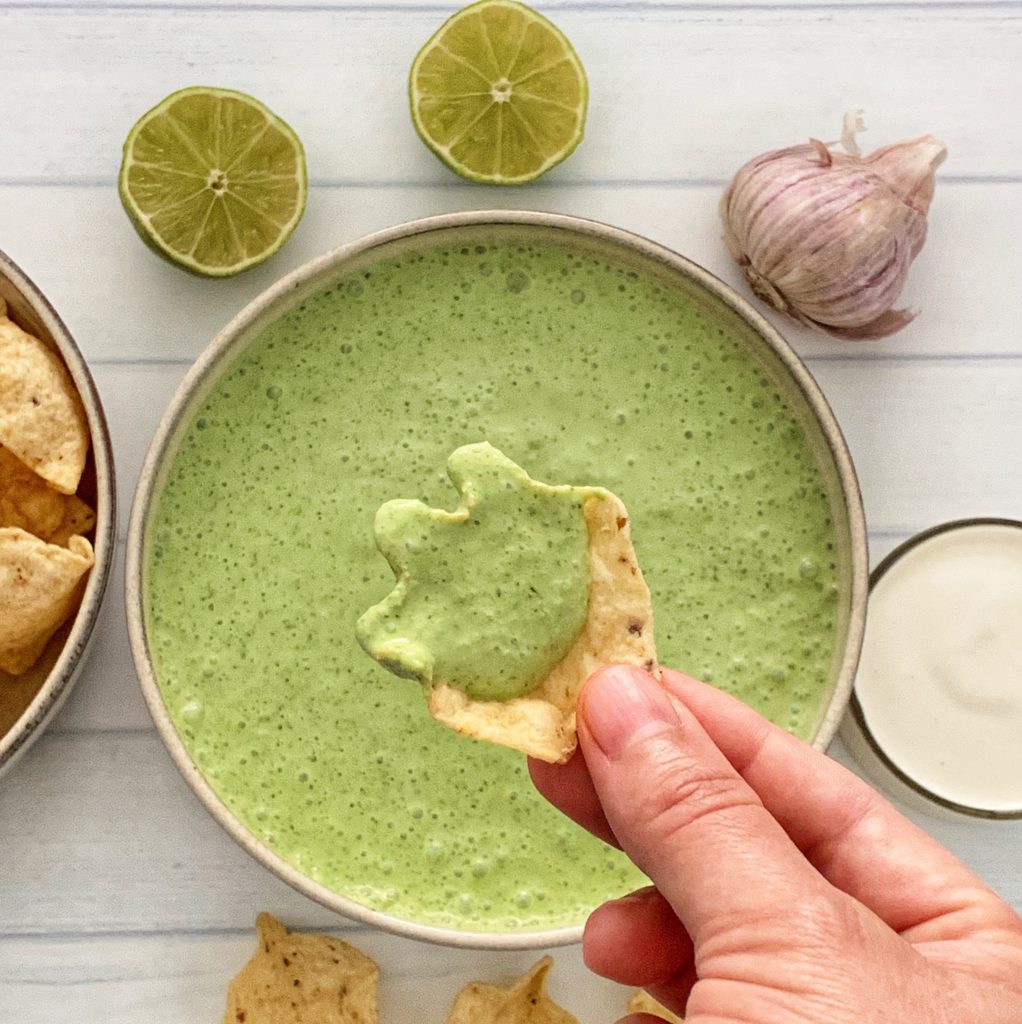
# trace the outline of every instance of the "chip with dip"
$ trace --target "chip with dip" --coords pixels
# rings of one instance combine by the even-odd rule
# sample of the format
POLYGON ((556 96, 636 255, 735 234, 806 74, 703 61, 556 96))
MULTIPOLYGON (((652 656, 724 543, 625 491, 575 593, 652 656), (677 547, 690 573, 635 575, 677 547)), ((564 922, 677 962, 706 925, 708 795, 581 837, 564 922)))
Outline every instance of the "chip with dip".
POLYGON ((575 708, 582 683, 601 665, 614 662, 636 663, 657 674, 651 601, 632 546, 627 512, 618 498, 602 488, 543 484, 486 442, 459 447, 448 459, 447 472, 462 500, 454 512, 403 499, 387 502, 377 512, 374 531, 377 545, 395 573, 396 585, 387 597, 362 615, 355 629, 360 644, 373 658, 399 676, 417 679, 424 687, 432 716, 464 735, 505 745, 552 763, 567 761, 576 747, 575 708))
POLYGON ((350 945, 332 936, 292 932, 270 914, 263 912, 257 918, 259 948, 230 984, 222 1024, 378 1024, 377 997, 379 967, 373 960, 350 945))
POLYGON ((546 992, 548 975, 553 965, 553 959, 546 955, 508 988, 479 982, 470 983, 458 994, 446 1024, 578 1024, 577 1019, 555 1003, 546 992))

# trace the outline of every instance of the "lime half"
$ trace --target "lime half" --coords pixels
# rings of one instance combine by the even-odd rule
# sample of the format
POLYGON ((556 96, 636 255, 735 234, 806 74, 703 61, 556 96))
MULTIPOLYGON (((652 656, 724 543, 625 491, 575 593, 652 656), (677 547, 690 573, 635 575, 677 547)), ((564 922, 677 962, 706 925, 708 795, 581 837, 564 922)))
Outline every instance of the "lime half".
POLYGON ((120 199, 143 241, 177 265, 201 276, 229 276, 265 261, 285 243, 305 211, 307 176, 303 146, 293 130, 260 102, 242 92, 208 87, 192 87, 173 93, 141 117, 125 140, 119 179, 120 199))
POLYGON ((535 179, 566 158, 583 138, 588 95, 586 73, 568 40, 556 26, 526 5, 510 0, 481 0, 452 15, 423 47, 411 67, 409 87, 413 123, 424 142, 455 172, 474 181, 498 184, 519 184, 535 179))

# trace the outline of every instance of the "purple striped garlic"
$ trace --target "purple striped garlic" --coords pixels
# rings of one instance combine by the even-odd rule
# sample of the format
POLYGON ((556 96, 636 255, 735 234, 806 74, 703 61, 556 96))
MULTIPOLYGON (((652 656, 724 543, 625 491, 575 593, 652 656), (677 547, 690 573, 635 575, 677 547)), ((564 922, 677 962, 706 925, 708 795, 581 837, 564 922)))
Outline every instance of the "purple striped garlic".
POLYGON ((909 323, 915 315, 907 309, 894 309, 912 262, 925 243, 928 211, 934 190, 934 172, 946 157, 946 147, 930 134, 860 155, 853 135, 862 125, 854 115, 847 116, 842 143, 849 153, 837 153, 819 140, 759 155, 740 168, 720 201, 726 243, 756 295, 800 323, 843 339, 862 340, 888 337, 909 323))

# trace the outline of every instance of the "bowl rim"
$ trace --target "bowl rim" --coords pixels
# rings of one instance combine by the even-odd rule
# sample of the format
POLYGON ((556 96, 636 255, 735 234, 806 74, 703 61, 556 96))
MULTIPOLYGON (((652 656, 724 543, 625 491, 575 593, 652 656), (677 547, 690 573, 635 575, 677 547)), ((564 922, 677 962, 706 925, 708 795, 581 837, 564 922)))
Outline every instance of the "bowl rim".
POLYGON ((94 549, 95 559, 78 611, 60 654, 39 690, 10 730, 0 738, 0 774, 9 769, 40 735, 67 698, 79 676, 92 642, 111 572, 116 543, 116 484, 110 431, 98 392, 84 357, 66 325, 41 290, 13 259, 0 249, 0 275, 9 281, 31 307, 53 340, 78 392, 86 414, 96 475, 97 501, 94 549))
POLYGON ((696 283, 744 320, 766 344, 798 388, 818 424, 836 470, 850 533, 851 597, 846 642, 834 689, 812 745, 824 750, 836 733, 849 698, 864 631, 868 572, 868 553, 865 518, 856 472, 838 423, 815 379, 780 333, 731 287, 700 266, 668 248, 633 232, 577 216, 535 211, 485 209, 437 215, 405 222, 364 236, 314 258, 282 277, 245 306, 206 347, 186 374, 165 411, 142 466, 129 521, 125 570, 126 607, 130 644, 143 694, 157 729, 173 761, 205 807, 236 842, 265 867, 306 896, 347 917, 406 937, 455 947, 498 950, 533 949, 581 942, 584 924, 518 933, 467 931, 417 923, 367 907, 312 880, 258 840, 222 802, 191 759, 171 719, 157 682, 146 639, 142 594, 143 552, 146 522, 161 465, 192 398, 237 340, 278 305, 320 276, 340 270, 345 263, 395 241, 466 227, 531 227, 563 230, 639 254, 696 283))
MULTIPOLYGON (((848 715, 860 732, 871 752, 891 774, 916 794, 937 807, 972 819, 1005 820, 1022 820, 1022 806, 1005 810, 993 810, 962 803, 936 793, 915 779, 898 765, 879 742, 870 726, 854 685, 849 700, 848 715)), ((873 569, 869 578, 869 592, 870 596, 883 578, 907 555, 929 541, 950 533, 956 533, 984 527, 1002 527, 1014 530, 1022 530, 1022 520, 995 516, 978 516, 948 520, 931 526, 910 536, 896 545, 873 569)))

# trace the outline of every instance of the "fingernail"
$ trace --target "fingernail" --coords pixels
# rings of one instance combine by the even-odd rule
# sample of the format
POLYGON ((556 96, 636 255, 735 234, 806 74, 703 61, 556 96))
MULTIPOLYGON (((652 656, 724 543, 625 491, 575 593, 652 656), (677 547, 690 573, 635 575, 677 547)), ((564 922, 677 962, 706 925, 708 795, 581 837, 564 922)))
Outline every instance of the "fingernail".
POLYGON ((650 675, 640 669, 623 665, 614 665, 600 670, 589 680, 584 689, 579 713, 589 734, 603 753, 610 759, 618 758, 626 747, 642 733, 662 730, 665 726, 678 727, 679 719, 666 693, 650 675))

